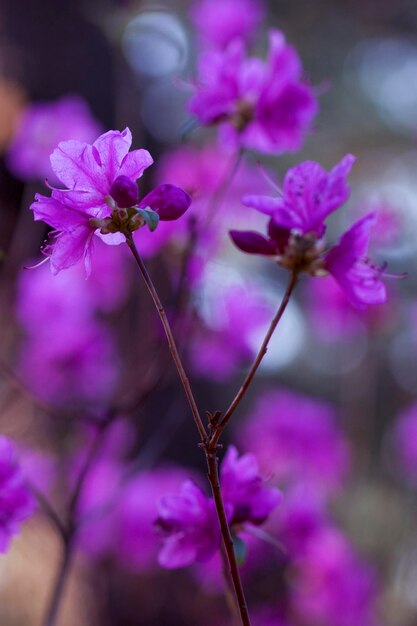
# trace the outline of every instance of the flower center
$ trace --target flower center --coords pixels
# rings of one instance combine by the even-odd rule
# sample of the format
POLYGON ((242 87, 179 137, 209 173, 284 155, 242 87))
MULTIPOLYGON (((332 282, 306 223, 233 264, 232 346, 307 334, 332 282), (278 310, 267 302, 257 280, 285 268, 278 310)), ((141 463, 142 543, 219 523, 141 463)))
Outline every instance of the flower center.
POLYGON ((236 104, 236 109, 230 119, 231 122, 235 127, 238 131, 243 131, 249 123, 253 120, 254 116, 254 108, 251 102, 247 100, 239 100, 236 104))

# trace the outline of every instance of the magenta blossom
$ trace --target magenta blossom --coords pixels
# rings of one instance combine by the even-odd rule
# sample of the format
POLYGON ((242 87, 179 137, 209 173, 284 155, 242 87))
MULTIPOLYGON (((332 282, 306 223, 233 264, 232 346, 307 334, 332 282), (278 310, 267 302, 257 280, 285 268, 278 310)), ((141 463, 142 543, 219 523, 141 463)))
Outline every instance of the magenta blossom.
POLYGON ((307 545, 314 540, 315 536, 321 533, 323 529, 329 527, 330 523, 326 509, 326 501, 321 492, 317 490, 314 484, 309 484, 304 482, 296 483, 296 484, 285 493, 285 505, 279 508, 278 523, 278 536, 291 557, 301 556, 305 553, 307 545))
POLYGON ((82 142, 89 142, 94 140, 102 130, 100 124, 92 115, 87 104, 80 96, 69 95, 52 102, 41 102, 28 105, 19 120, 17 128, 7 152, 6 161, 11 172, 18 178, 24 181, 38 179, 42 180, 46 178, 58 182, 51 168, 50 155, 60 142, 72 139, 82 142))
POLYGON ((155 529, 154 522, 158 515, 158 501, 167 494, 177 492, 186 479, 185 471, 180 468, 171 466, 141 473, 133 477, 119 495, 117 509, 117 538, 116 545, 117 555, 124 564, 134 571, 145 571, 158 565, 157 556, 161 545, 155 529))
POLYGON ((344 291, 351 303, 358 309, 364 309, 369 305, 382 303, 386 301, 386 289, 381 279, 383 269, 373 266, 367 257, 371 229, 377 217, 372 213, 357 221, 341 238, 338 244, 327 253, 324 258, 326 269, 337 281, 344 291))
POLYGON ((250 40, 264 16, 264 9, 262 0, 223 0, 219 2, 215 0, 197 0, 191 7, 191 17, 197 32, 203 43, 211 47, 224 48, 234 39, 240 38, 246 41, 250 40))
POLYGON ((349 450, 346 442, 337 425, 337 417, 331 406, 326 403, 283 389, 264 393, 258 401, 247 422, 240 429, 240 439, 245 449, 253 451, 259 463, 263 473, 273 476, 276 481, 292 484, 303 480, 315 485, 320 491, 336 490, 346 476, 349 465, 349 450))
POLYGON ((282 257, 285 253, 292 233, 302 236, 309 236, 319 240, 323 235, 326 229, 324 221, 327 216, 342 205, 349 197, 349 187, 346 180, 349 174, 355 159, 352 155, 348 154, 329 172, 325 171, 318 162, 306 161, 289 170, 284 179, 284 186, 280 196, 276 197, 255 195, 248 195, 243 198, 243 203, 269 216, 268 235, 250 231, 231 231, 230 235, 238 248, 247 253, 278 257, 282 257))
MULTIPOLYGON (((127 127, 123 132, 110 131, 98 138, 92 145, 75 141, 61 142, 51 156, 52 167, 57 177, 68 189, 52 189, 51 198, 36 194, 36 201, 31 206, 36 220, 43 220, 55 229, 53 242, 44 251, 50 258, 52 271, 56 273, 75 264, 83 258, 88 275, 91 270, 91 255, 94 235, 101 231, 104 243, 117 244, 125 240, 119 220, 128 221, 130 217, 127 210, 137 204, 136 181, 154 161, 147 150, 136 150, 129 152, 132 140, 130 131, 127 127), (115 215, 116 223, 111 220, 115 215)), ((156 227, 158 219, 167 220, 175 219, 187 209, 191 201, 186 193, 170 185, 163 185, 143 198, 133 212, 136 218, 135 228, 147 223, 152 230, 156 227)))
POLYGON ((247 522, 257 525, 262 524, 281 501, 281 494, 277 488, 266 485, 260 475, 256 458, 251 454, 246 454, 239 457, 237 449, 230 445, 221 466, 221 482, 223 498, 229 509, 228 514, 230 525, 236 525, 247 522))
POLYGON ((299 560, 295 563, 294 580, 294 587, 292 591, 292 604, 298 621, 327 626, 356 626, 360 625, 376 626, 375 604, 377 588, 374 572, 358 555, 345 536, 337 530, 326 527, 320 534, 316 534, 299 560))
POLYGON ((287 44, 284 35, 279 31, 275 30, 270 32, 270 50, 266 63, 257 58, 246 58, 244 45, 241 40, 235 40, 223 51, 207 52, 201 56, 198 73, 198 85, 188 107, 190 112, 204 125, 220 124, 221 136, 224 142, 231 147, 252 148, 265 153, 278 154, 299 149, 302 143, 304 134, 310 130, 312 119, 317 114, 318 105, 311 89, 301 81, 302 67, 295 49, 287 44))
POLYGON ((26 485, 23 473, 17 461, 15 448, 11 441, 5 437, 0 436, 0 552, 5 552, 8 548, 12 536, 18 534, 21 523, 30 517, 34 510, 35 506, 34 500, 26 485))
POLYGON ((18 371, 29 388, 42 399, 62 405, 68 402, 84 402, 102 405, 109 401, 115 389, 119 377, 118 358, 113 337, 106 326, 101 321, 90 322, 79 325, 71 325, 71 316, 51 325, 50 332, 43 328, 40 334, 26 337, 22 344, 18 364, 18 371))
MULTIPOLYGON (((220 544, 220 531, 213 499, 206 497, 199 487, 191 481, 186 481, 182 485, 178 494, 162 498, 159 505, 159 516, 156 523, 164 538, 164 543, 158 559, 162 566, 168 568, 182 567, 195 562, 203 562, 209 560, 216 552, 220 544)), ((239 457, 235 447, 230 447, 221 466, 221 485, 226 513, 233 532, 244 532, 246 524, 261 525, 281 501, 281 494, 277 489, 266 485, 260 476, 256 460, 250 453, 239 457)))
POLYGON ((214 502, 206 497, 197 485, 191 481, 186 481, 182 485, 178 495, 166 496, 159 501, 157 526, 165 538, 164 543, 159 555, 159 564, 168 569, 186 566, 194 562, 206 561, 214 555, 220 544, 220 534, 219 527, 215 512, 214 502))
POLYGON ((273 239, 274 228, 281 228, 289 231, 294 230, 301 234, 316 233, 319 237, 323 235, 326 229, 324 221, 328 215, 343 205, 349 197, 349 187, 346 181, 356 157, 348 154, 328 172, 319 163, 312 161, 306 161, 290 169, 285 175, 282 195, 278 197, 262 196, 245 196, 243 200, 244 204, 270 216, 271 220, 270 228, 273 239))
POLYGON ((256 351, 253 340, 254 335, 266 327, 273 315, 273 310, 255 284, 249 281, 244 284, 220 284, 216 281, 210 281, 210 277, 206 276, 202 282, 203 288, 196 294, 196 305, 199 315, 198 324, 190 342, 190 359, 194 372, 214 380, 221 380, 233 374, 240 365, 255 357, 256 351), (226 344, 228 349, 223 349, 226 344))
POLYGON ((383 271, 372 265, 366 256, 372 227, 375 222, 375 214, 370 214, 357 221, 342 237, 339 243, 324 254, 325 242, 323 238, 326 228, 324 221, 327 216, 342 205, 348 199, 349 189, 346 180, 354 161, 353 155, 347 155, 328 173, 316 162, 305 162, 289 170, 284 181, 284 188, 281 197, 257 196, 245 196, 244 203, 270 216, 267 236, 254 231, 230 231, 230 236, 237 247, 244 252, 273 257, 279 265, 297 274, 304 271, 314 276, 323 276, 329 273, 336 279, 352 305, 359 309, 365 309, 370 305, 386 302, 386 291, 381 279, 383 271))

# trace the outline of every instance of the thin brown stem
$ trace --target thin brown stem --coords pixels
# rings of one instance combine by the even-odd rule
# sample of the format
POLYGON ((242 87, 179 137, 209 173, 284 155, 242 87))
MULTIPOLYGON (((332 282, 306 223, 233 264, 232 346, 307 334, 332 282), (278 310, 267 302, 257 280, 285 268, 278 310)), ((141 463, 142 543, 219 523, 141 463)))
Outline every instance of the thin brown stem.
POLYGON ((226 173, 212 195, 208 206, 206 219, 204 225, 206 228, 211 222, 220 209, 226 192, 233 181, 241 163, 244 155, 244 149, 240 149, 232 161, 232 166, 227 169, 226 173))
POLYGON ((56 578, 52 594, 43 623, 43 626, 55 626, 62 598, 65 585, 70 569, 73 553, 72 537, 69 537, 65 543, 64 554, 63 552, 61 563, 56 578))
POLYGON ((221 435, 228 423, 232 415, 240 403, 248 389, 256 373, 261 362, 267 351, 269 342, 276 328, 282 317, 289 302, 292 293, 298 281, 298 273, 292 273, 290 281, 280 305, 270 325, 257 355, 246 377, 239 390, 224 414, 222 419, 216 427, 210 441, 210 446, 215 446, 218 442, 221 435))
POLYGON ((55 626, 64 591, 65 585, 70 569, 72 560, 74 539, 78 529, 78 523, 76 519, 77 508, 82 491, 90 470, 100 451, 102 446, 104 436, 108 426, 111 422, 114 414, 111 410, 99 426, 99 430, 82 467, 71 495, 68 507, 68 523, 67 528, 63 527, 64 550, 60 567, 57 573, 50 602, 48 606, 44 621, 42 626, 55 626))
POLYGON ((250 626, 250 621, 247 606, 233 544, 233 540, 230 531, 224 506, 219 479, 218 468, 217 445, 212 446, 210 442, 199 412, 189 381, 183 366, 166 314, 157 292, 135 245, 131 235, 126 235, 126 241, 134 257, 157 310, 166 334, 169 348, 187 397, 201 440, 201 445, 205 453, 208 470, 208 476, 214 500, 223 542, 236 598, 242 626, 250 626))
POLYGON ((193 417, 201 439, 203 443, 207 441, 207 433, 202 421, 191 387, 175 342, 167 316, 151 278, 141 258, 131 235, 126 237, 126 241, 135 259, 158 313, 166 335, 170 351, 181 381, 192 412, 193 417))
POLYGON ((220 550, 222 562, 222 567, 225 586, 225 597, 227 605, 229 609, 232 622, 234 626, 240 621, 239 615, 237 611, 233 582, 230 575, 230 570, 229 565, 228 558, 223 545, 220 550))
POLYGON ((250 620, 248 610, 237 561, 232 538, 224 506, 219 478, 217 448, 213 449, 208 444, 205 449, 208 471, 208 476, 215 504, 221 532, 224 547, 227 558, 230 576, 232 580, 237 602, 240 619, 243 626, 250 626, 250 620))
POLYGON ((64 542, 64 544, 67 539, 67 529, 47 497, 33 484, 29 481, 26 482, 28 487, 35 497, 37 501, 43 512, 52 525, 53 525, 64 542))

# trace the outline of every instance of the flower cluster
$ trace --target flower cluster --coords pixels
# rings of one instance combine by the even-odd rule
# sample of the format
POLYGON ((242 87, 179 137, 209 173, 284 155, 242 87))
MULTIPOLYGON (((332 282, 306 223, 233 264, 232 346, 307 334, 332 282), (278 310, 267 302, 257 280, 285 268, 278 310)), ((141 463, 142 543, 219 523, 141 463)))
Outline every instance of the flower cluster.
POLYGON ((294 48, 288 45, 283 34, 276 30, 270 32, 268 57, 265 62, 255 57, 247 57, 244 42, 240 39, 232 40, 224 50, 207 51, 199 57, 198 77, 195 92, 188 104, 188 109, 204 126, 219 125, 222 141, 229 147, 251 148, 265 153, 279 154, 285 152, 298 150, 301 146, 305 133, 310 130, 312 120, 318 111, 318 105, 311 88, 302 81, 302 69, 300 60, 294 48))
POLYGON ((79 95, 63 96, 54 102, 40 102, 28 105, 24 110, 18 121, 17 127, 7 152, 6 161, 11 172, 18 178, 24 181, 49 178, 55 182, 59 182, 51 169, 50 155, 60 142, 70 140, 85 142, 93 141, 101 132, 101 126, 91 113, 87 104, 79 95))
MULTIPOLYGON (((185 566, 197 561, 206 561, 214 555, 220 544, 220 533, 213 500, 207 497, 195 483, 188 481, 182 484, 179 494, 162 497, 159 506, 159 516, 156 524, 164 537, 164 543, 159 556, 160 564, 167 568, 175 568, 185 566)), ((281 496, 278 489, 266 485, 260 475, 255 457, 249 453, 240 457, 232 445, 228 450, 221 467, 221 484, 227 517, 233 533, 237 533, 248 524, 259 525, 263 523, 280 502, 281 496)))
POLYGON ((251 231, 231 231, 231 237, 238 248, 247 253, 269 256, 277 260, 278 264, 296 273, 304 271, 314 276, 331 274, 343 289, 350 302, 361 310, 369 305, 385 302, 386 290, 381 278, 383 270, 372 265, 367 256, 371 230, 376 218, 373 213, 364 216, 351 226, 340 239, 339 243, 327 251, 324 236, 326 229, 325 219, 347 201, 349 193, 347 178, 355 159, 352 155, 346 155, 330 172, 326 172, 317 162, 307 161, 296 166, 287 172, 280 197, 260 196, 249 196, 244 198, 244 203, 269 216, 267 236, 251 231))
POLYGON ((123 249, 106 246, 98 239, 95 251, 94 267, 87 283, 82 266, 75 266, 58 275, 53 275, 45 265, 32 272, 22 271, 19 278, 17 293, 17 315, 23 334, 17 365, 19 373, 27 385, 38 397, 56 404, 74 403, 103 404, 112 396, 119 376, 116 366, 120 362, 110 328, 105 319, 105 315, 117 310, 125 299, 128 291, 129 275, 126 256, 123 249))
POLYGON ((202 44, 211 47, 223 49, 232 41, 237 38, 247 41, 251 40, 254 33, 264 17, 264 6, 259 0, 223 0, 220 4, 214 0, 197 0, 191 7, 190 13, 192 21, 202 44))
POLYGON ((96 234, 102 236, 106 244, 117 244, 123 242, 130 233, 147 224, 151 230, 155 229, 159 220, 178 219, 187 209, 191 202, 190 197, 180 189, 171 185, 161 185, 140 200, 136 181, 154 161, 147 150, 129 151, 132 141, 131 131, 127 127, 123 132, 110 131, 101 136, 92 144, 70 141, 60 143, 51 156, 51 165, 56 176, 68 189, 52 189, 51 198, 37 193, 36 202, 31 205, 36 220, 43 220, 55 229, 53 243, 46 246, 44 253, 50 257, 52 271, 56 273, 75 264, 83 258, 87 274, 91 273, 91 262, 93 239, 96 234))

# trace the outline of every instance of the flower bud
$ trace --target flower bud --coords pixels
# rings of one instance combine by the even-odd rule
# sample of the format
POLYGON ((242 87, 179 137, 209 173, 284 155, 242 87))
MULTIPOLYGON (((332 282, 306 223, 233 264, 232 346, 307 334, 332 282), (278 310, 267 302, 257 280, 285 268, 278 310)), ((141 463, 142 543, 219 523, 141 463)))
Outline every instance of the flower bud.
POLYGON ((128 208, 134 206, 138 201, 138 188, 136 182, 123 175, 119 175, 114 181, 110 189, 110 195, 115 201, 119 208, 128 208))
POLYGON ((164 184, 157 187, 148 194, 141 200, 140 205, 142 208, 147 207, 158 213, 160 220, 169 221, 177 219, 182 216, 189 207, 192 201, 191 196, 181 189, 171 184, 164 184))

